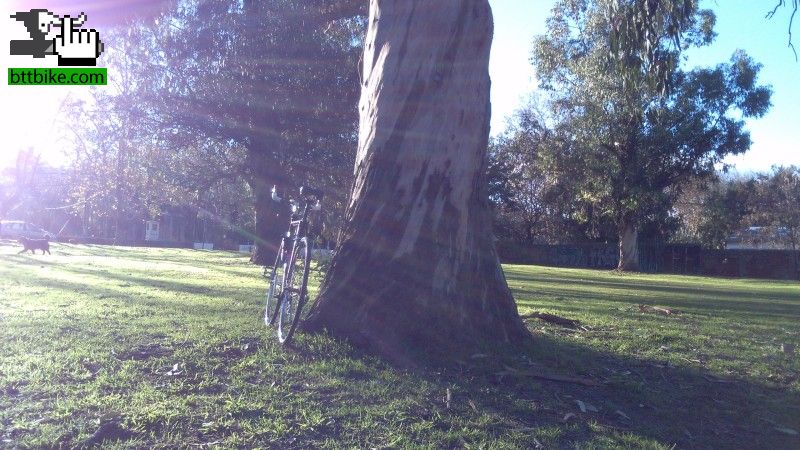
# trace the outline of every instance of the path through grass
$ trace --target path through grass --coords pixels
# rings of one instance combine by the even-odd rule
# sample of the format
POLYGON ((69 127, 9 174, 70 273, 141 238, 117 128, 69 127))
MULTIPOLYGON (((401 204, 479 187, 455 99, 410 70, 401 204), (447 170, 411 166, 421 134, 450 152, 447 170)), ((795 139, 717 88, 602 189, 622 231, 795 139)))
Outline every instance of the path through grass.
POLYGON ((135 249, 55 244, 52 256, 15 255, 18 248, 0 245, 0 448, 74 447, 102 442, 105 448, 179 447, 374 448, 426 447, 431 448, 641 448, 800 448, 800 362, 781 351, 781 343, 800 344, 800 283, 644 275, 619 275, 607 272, 515 266, 505 268, 522 313, 542 310, 582 321, 583 328, 572 330, 530 320, 536 343, 512 362, 481 354, 453 369, 401 371, 324 337, 299 335, 295 349, 281 349, 261 323, 261 298, 265 283, 259 270, 239 254, 171 249, 135 249), (603 383, 599 388, 537 380, 525 375, 532 371, 584 377, 603 383), (639 303, 675 308, 681 313, 670 317, 638 312, 639 303))

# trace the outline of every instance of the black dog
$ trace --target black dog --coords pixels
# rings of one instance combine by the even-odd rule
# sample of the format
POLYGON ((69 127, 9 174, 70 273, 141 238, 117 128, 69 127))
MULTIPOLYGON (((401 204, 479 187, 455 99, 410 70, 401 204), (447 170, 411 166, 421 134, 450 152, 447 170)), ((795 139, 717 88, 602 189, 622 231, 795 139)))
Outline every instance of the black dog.
POLYGON ((44 253, 47 252, 47 254, 51 254, 48 239, 30 239, 23 237, 18 240, 25 247, 17 254, 26 252, 30 250, 34 255, 36 250, 42 250, 42 254, 46 254, 44 253))

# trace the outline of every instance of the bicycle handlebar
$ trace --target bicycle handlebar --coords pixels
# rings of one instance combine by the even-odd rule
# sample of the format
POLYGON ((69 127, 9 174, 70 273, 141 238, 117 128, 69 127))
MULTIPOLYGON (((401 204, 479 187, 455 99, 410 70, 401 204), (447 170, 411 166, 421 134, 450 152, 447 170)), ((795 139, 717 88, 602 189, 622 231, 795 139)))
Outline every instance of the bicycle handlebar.
MULTIPOLYGON (((303 197, 309 204, 311 199, 316 200, 312 206, 310 210, 317 211, 321 210, 321 201, 324 195, 323 191, 313 188, 306 186, 302 186, 299 191, 301 197, 303 197)), ((273 185, 271 192, 271 197, 273 201, 278 202, 282 202, 284 199, 278 195, 277 190, 277 186, 273 185)), ((294 202, 291 199, 290 202, 294 202)))

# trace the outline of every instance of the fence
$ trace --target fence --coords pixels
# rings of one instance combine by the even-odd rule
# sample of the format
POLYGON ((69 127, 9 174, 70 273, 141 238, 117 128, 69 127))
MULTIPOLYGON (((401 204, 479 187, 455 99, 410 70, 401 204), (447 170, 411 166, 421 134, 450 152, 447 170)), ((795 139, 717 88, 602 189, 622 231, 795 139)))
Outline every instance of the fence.
MULTIPOLYGON (((639 243, 639 261, 641 270, 645 272, 776 279, 800 279, 800 275, 795 264, 795 258, 800 259, 800 253, 787 250, 708 250, 697 245, 679 244, 639 243)), ((600 269, 612 269, 618 266, 618 249, 616 244, 590 243, 583 244, 533 245, 501 241, 496 244, 501 262, 513 264, 530 264, 547 266, 600 269)))

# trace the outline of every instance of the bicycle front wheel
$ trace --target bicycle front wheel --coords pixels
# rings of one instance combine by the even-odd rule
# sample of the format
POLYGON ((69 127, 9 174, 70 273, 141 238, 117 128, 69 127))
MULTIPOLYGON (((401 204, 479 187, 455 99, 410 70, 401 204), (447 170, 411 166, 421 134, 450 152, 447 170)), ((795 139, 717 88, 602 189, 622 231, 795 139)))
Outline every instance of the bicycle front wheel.
POLYGON ((264 319, 265 324, 269 326, 274 324, 279 310, 278 306, 281 298, 281 293, 283 289, 283 282, 286 269, 286 262, 284 256, 284 243, 282 238, 277 254, 275 263, 268 273, 269 287, 267 291, 266 296, 264 319))
POLYGON ((279 307, 277 332, 279 341, 284 344, 290 341, 299 323, 302 309, 307 299, 307 287, 310 265, 310 252, 307 238, 302 238, 296 242, 290 259, 285 287, 281 294, 282 298, 279 307))

